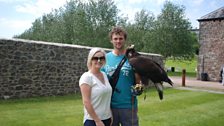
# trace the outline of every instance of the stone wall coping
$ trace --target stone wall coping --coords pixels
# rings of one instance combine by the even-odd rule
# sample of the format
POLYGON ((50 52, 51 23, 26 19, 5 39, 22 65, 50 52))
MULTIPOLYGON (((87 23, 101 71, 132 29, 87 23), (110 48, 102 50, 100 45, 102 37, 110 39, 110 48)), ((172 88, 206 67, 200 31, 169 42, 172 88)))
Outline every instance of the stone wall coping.
MULTIPOLYGON (((96 48, 94 47, 85 46, 79 45, 70 44, 60 43, 50 42, 40 41, 30 40, 24 39, 8 38, 0 38, 0 40, 3 40, 10 41, 8 40, 12 41, 16 41, 14 42, 18 41, 28 43, 34 43, 39 44, 52 45, 54 46, 67 47, 65 46, 69 47, 82 48, 89 49, 96 48)), ((151 56, 157 56, 162 57, 162 55, 153 53, 147 53, 141 52, 139 53, 144 55, 151 56)), ((112 49, 105 48, 99 47, 95 47, 97 48, 101 48, 106 51, 112 51, 112 49)))

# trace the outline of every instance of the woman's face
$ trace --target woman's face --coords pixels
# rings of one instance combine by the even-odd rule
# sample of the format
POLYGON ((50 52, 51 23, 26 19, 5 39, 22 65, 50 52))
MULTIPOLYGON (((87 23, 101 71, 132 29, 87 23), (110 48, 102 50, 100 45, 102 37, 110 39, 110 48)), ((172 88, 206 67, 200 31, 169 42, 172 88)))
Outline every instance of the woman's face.
POLYGON ((97 52, 97 54, 96 52, 92 58, 91 63, 92 68, 95 68, 100 69, 105 63, 105 57, 104 53, 100 52, 97 52))

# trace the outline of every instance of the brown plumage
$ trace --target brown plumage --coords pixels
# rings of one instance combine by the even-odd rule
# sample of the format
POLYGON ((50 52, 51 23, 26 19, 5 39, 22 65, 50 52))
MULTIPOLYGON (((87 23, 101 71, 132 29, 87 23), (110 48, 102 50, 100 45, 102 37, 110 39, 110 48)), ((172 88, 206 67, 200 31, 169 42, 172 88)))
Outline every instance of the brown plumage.
POLYGON ((135 51, 134 46, 135 45, 132 45, 127 48, 125 56, 126 56, 129 61, 130 65, 132 66, 134 71, 140 76, 142 84, 147 85, 148 85, 149 78, 153 83, 154 83, 159 95, 159 96, 162 101, 163 97, 163 88, 162 83, 165 82, 169 83, 172 87, 173 83, 169 78, 167 75, 167 74, 163 68, 156 62, 147 57, 146 57, 135 51))

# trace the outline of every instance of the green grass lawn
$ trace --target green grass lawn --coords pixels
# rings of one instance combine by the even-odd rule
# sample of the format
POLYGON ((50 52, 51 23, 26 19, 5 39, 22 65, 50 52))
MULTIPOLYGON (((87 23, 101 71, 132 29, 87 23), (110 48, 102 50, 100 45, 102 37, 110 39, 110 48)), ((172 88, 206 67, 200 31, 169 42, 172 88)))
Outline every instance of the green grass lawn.
POLYGON ((194 59, 190 61, 188 60, 177 60, 167 59, 165 63, 165 68, 169 68, 173 67, 175 68, 175 72, 168 72, 168 75, 171 76, 181 76, 182 74, 182 70, 185 69, 186 71, 186 76, 192 77, 196 77, 196 70, 197 64, 197 60, 195 57, 194 59))
MULTIPOLYGON (((144 94, 139 97, 139 116, 140 126, 212 126, 219 126, 224 124, 224 111, 223 107, 224 101, 224 94, 216 94, 205 92, 201 92, 181 90, 174 89, 170 88, 166 88, 164 92, 164 100, 160 101, 158 96, 154 89, 151 89, 146 92, 147 96, 146 100, 143 99, 144 94)), ((68 96, 48 97, 38 98, 34 98, 15 100, 0 100, 0 125, 3 126, 82 126, 83 110, 82 102, 80 95, 70 95, 68 96)))
POLYGON ((71 95, 69 96, 45 97, 41 98, 35 98, 16 100, 12 100, 0 101, 0 125, 3 126, 72 126, 76 125, 77 126, 81 126, 82 124, 82 107, 81 96, 79 95, 71 95))

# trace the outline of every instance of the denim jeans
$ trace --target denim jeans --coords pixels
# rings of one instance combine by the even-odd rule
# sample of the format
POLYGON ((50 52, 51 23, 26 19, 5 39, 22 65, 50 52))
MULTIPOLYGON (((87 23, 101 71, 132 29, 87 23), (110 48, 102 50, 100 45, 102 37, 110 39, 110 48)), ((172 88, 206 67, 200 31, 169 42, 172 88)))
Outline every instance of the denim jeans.
MULTIPOLYGON (((95 121, 93 120, 87 120, 84 122, 84 126, 96 126, 95 121)), ((105 126, 110 126, 111 122, 111 118, 104 120, 102 120, 105 126)))
POLYGON ((139 126, 138 122, 137 109, 112 109, 113 121, 112 126, 120 126, 121 123, 121 126, 139 126))

